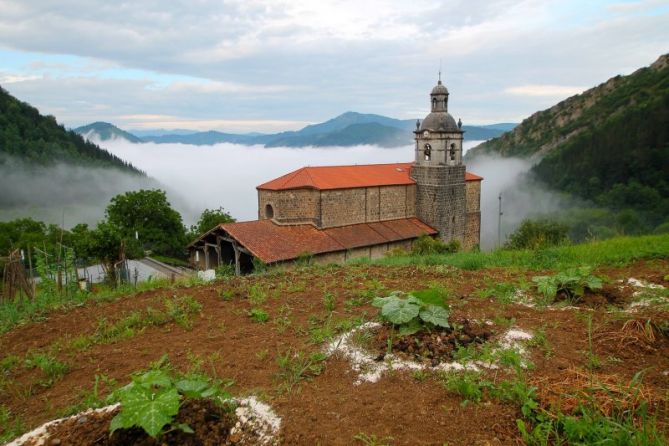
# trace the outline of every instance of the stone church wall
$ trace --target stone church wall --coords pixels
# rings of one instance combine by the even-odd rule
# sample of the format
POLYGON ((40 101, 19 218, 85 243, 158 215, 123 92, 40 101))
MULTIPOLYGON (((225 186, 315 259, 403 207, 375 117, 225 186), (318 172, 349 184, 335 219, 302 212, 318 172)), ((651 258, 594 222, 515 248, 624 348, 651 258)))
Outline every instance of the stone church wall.
POLYGON ((481 218, 480 205, 481 181, 466 181, 466 207, 465 230, 463 245, 463 249, 468 250, 473 248, 480 244, 480 224, 481 218))
POLYGON ((271 204, 274 214, 274 218, 277 222, 287 224, 312 223, 318 225, 320 216, 319 200, 320 192, 312 189, 297 189, 293 190, 274 191, 268 190, 258 190, 258 217, 260 220, 269 218, 266 215, 266 206, 271 204))
POLYGON ((322 212, 323 217, 322 222, 323 228, 378 221, 415 217, 415 185, 400 186, 389 186, 353 189, 346 189, 347 193, 338 196, 345 199, 340 200, 334 199, 334 191, 323 191, 322 212), (356 197, 352 200, 347 198, 351 196, 356 197))

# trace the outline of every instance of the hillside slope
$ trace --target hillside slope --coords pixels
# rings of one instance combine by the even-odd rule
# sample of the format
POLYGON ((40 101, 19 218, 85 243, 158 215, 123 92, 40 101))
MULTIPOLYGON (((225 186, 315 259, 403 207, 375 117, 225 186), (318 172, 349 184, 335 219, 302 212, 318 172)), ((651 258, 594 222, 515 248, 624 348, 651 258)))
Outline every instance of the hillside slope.
POLYGON ((669 219, 669 55, 663 55, 649 67, 640 69, 628 76, 617 76, 594 88, 566 100, 544 111, 535 113, 512 131, 472 149, 466 156, 470 161, 483 154, 495 153, 504 156, 530 157, 537 163, 531 170, 535 177, 552 188, 593 201, 597 204, 612 209, 633 209, 643 215, 645 220, 653 226, 669 219))
POLYGON ((37 109, 13 97, 6 91, 0 87, 0 157, 7 156, 20 160, 30 165, 37 165, 46 166, 61 163, 102 167, 114 167, 128 173, 143 174, 133 166, 94 144, 87 141, 80 135, 72 131, 67 131, 63 126, 58 124, 54 116, 42 116, 37 109))

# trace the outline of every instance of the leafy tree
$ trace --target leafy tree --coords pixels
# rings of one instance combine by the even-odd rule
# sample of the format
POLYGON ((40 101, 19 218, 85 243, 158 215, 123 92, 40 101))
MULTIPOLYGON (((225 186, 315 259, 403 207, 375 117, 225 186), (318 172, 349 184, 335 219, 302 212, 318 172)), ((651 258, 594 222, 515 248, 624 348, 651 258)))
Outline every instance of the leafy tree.
POLYGON ((196 225, 192 225, 190 228, 189 238, 194 239, 205 233, 220 224, 225 223, 230 223, 236 221, 229 213, 225 211, 223 207, 219 207, 218 209, 205 209, 202 213, 196 225))
POLYGON ((136 232, 143 248, 159 254, 178 257, 182 256, 186 242, 186 234, 181 215, 173 209, 167 199, 165 191, 160 190, 143 190, 133 191, 114 196, 106 210, 108 223, 118 229, 120 235, 127 240, 134 237, 136 232))
POLYGON ((567 242, 569 227, 558 222, 546 219, 535 220, 527 219, 522 222, 520 226, 509 238, 504 247, 511 249, 534 249, 557 245, 567 242))

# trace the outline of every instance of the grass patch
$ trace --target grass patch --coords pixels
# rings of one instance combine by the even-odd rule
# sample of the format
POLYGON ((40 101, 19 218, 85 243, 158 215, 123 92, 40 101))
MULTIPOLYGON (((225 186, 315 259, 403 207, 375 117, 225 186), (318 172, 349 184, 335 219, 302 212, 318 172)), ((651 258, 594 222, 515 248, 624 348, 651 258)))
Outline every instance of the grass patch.
POLYGON ((352 263, 371 263, 392 266, 415 265, 448 265, 470 270, 499 267, 518 267, 530 270, 560 269, 577 267, 586 264, 595 267, 602 265, 623 266, 641 259, 669 258, 669 234, 631 237, 619 237, 600 241, 535 250, 512 250, 502 249, 489 252, 461 252, 450 254, 412 255, 386 257, 374 260, 364 259, 351 260, 352 263))

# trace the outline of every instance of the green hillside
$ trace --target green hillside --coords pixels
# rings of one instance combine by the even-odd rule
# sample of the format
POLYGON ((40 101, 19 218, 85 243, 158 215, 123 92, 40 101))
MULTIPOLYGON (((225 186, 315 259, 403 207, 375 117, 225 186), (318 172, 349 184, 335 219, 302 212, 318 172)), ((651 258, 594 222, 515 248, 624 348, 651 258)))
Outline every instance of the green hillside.
POLYGON ((115 167, 129 173, 143 174, 131 165, 110 153, 87 141, 78 134, 72 131, 67 131, 63 126, 58 124, 54 116, 42 116, 37 109, 13 97, 6 91, 0 87, 0 156, 7 155, 23 161, 27 164, 46 166, 60 163, 106 167, 115 167))
POLYGON ((594 88, 559 103, 551 108, 534 114, 508 133, 480 145, 469 152, 466 157, 471 160, 483 154, 498 154, 504 156, 527 157, 538 161, 531 171, 537 179, 554 189, 589 200, 597 205, 618 211, 631 210, 651 227, 669 219, 669 55, 663 55, 654 63, 627 76, 617 76, 594 88))

